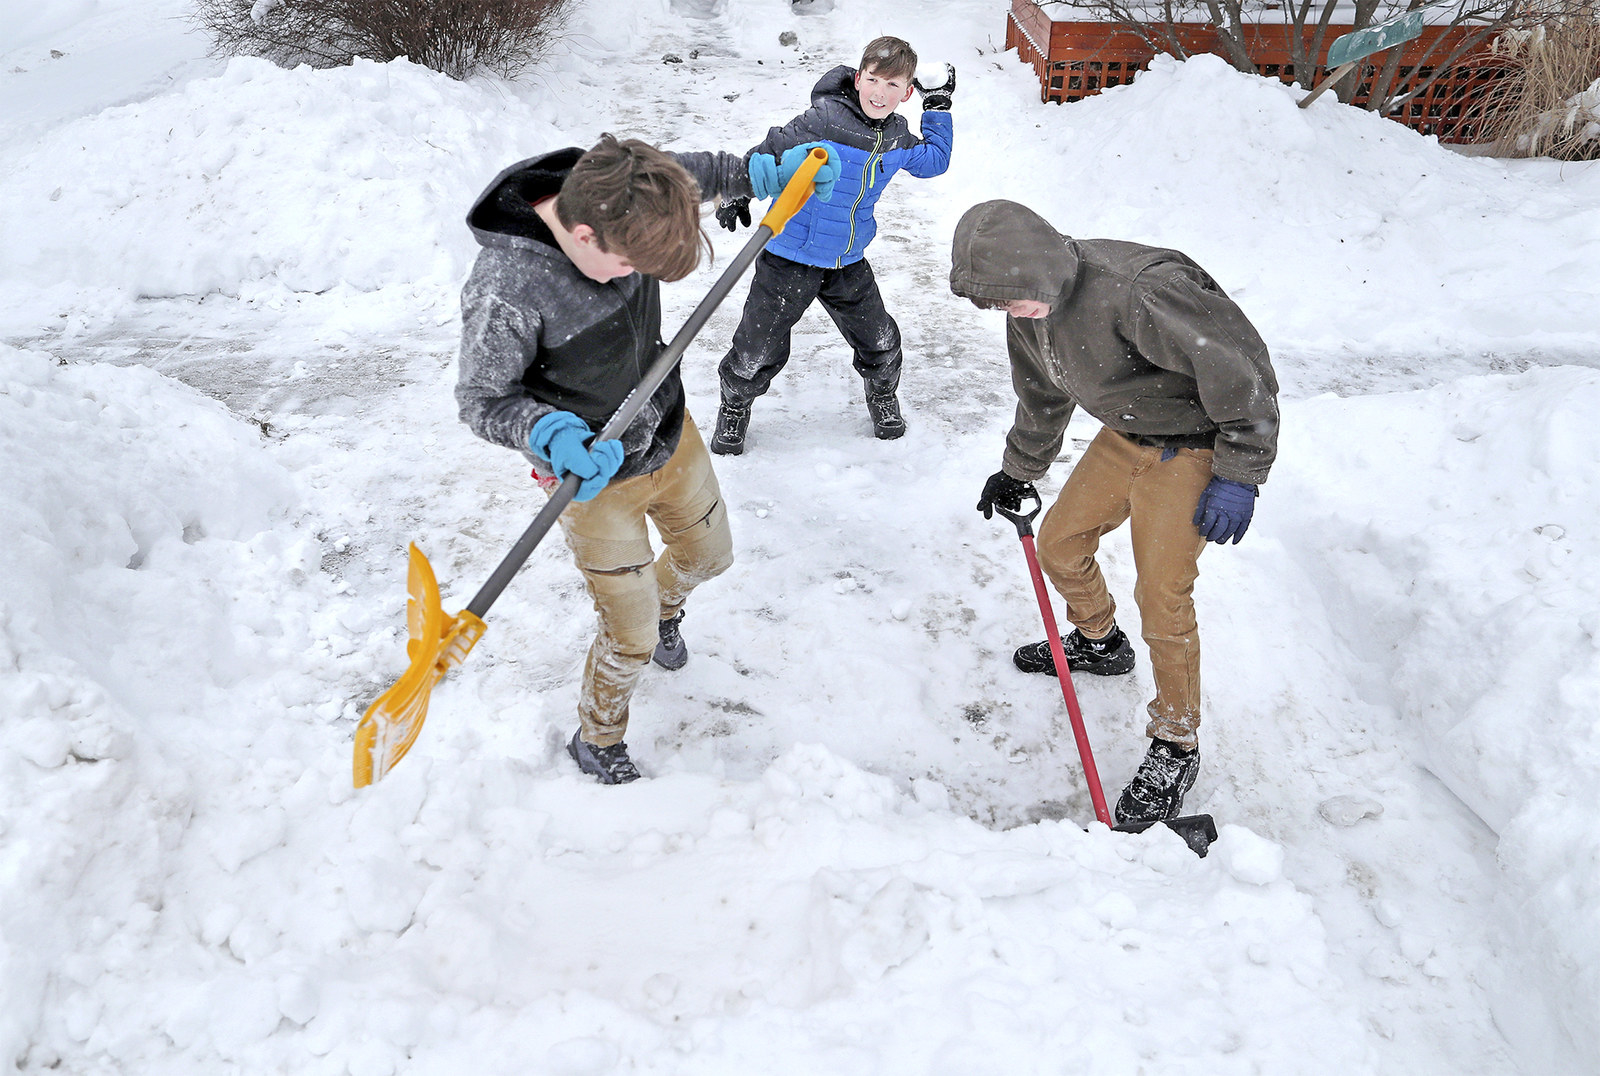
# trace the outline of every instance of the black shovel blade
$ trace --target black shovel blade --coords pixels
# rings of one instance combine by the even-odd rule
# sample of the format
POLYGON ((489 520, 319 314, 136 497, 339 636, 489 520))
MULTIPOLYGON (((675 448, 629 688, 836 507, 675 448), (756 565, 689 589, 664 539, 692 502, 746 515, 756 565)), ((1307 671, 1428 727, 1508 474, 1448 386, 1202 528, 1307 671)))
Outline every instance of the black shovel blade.
POLYGON ((1217 830, 1213 818, 1208 813, 1158 821, 1129 822, 1115 825, 1111 828, 1117 832, 1140 833, 1157 824, 1162 824, 1176 832, 1196 855, 1203 858, 1207 855, 1209 847, 1217 838, 1217 830))

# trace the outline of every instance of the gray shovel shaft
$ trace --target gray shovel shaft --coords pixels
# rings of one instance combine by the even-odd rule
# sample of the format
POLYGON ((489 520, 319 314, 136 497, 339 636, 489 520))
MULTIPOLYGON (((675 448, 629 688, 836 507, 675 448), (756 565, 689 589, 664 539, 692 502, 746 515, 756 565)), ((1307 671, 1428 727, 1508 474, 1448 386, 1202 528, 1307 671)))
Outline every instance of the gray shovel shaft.
MULTIPOLYGON (((693 311, 680 330, 596 437, 595 441, 617 439, 680 361, 686 349, 757 256, 774 233, 770 227, 760 224, 751 238, 693 311)), ((469 603, 467 609, 479 618, 483 617, 533 552, 577 493, 581 479, 569 474, 469 603)))

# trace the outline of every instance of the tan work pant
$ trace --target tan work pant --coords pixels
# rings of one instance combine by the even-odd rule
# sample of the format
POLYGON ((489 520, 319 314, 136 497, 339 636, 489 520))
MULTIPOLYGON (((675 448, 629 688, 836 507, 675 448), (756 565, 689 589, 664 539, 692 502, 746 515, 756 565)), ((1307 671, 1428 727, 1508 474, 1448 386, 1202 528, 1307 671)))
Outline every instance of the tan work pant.
POLYGON ((1194 747, 1200 719, 1200 646, 1192 593, 1198 573, 1198 558, 1206 543, 1192 522, 1196 503, 1212 476, 1212 450, 1180 449, 1173 459, 1161 463, 1161 449, 1143 446, 1125 435, 1103 428, 1073 469, 1057 501, 1044 516, 1036 536, 1041 568, 1067 603, 1067 618, 1091 639, 1105 636, 1115 624, 1115 605, 1094 557, 1101 537, 1129 520, 1136 577, 1134 597, 1141 614, 1143 637, 1148 647, 1156 693, 1148 708, 1147 735, 1194 747))
MULTIPOLYGON (((559 518, 566 540, 583 575, 599 619, 598 632, 588 653, 579 705, 583 739, 598 746, 610 746, 625 738, 631 696, 658 643, 660 620, 676 615, 695 586, 724 572, 732 564, 732 543, 726 510, 704 441, 687 413, 681 440, 671 459, 656 472, 611 482, 592 501, 571 503, 559 518), (665 547, 658 558, 650 545, 645 517, 654 521, 665 547)), ((557 487, 546 481, 547 493, 557 487)))

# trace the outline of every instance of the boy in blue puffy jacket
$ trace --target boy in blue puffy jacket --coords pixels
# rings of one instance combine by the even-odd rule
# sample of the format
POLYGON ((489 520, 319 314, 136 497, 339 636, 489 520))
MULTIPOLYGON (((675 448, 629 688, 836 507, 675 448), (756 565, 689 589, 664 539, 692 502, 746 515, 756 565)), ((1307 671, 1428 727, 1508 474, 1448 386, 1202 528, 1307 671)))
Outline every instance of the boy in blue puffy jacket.
MULTIPOLYGON (((721 455, 743 453, 753 400, 763 394, 790 357, 790 332, 813 301, 818 298, 854 352, 854 366, 865 382, 866 400, 876 438, 899 439, 907 428, 896 397, 902 362, 900 330, 884 306, 872 269, 863 254, 876 232, 874 206, 890 180, 901 168, 920 178, 936 177, 948 169, 952 144, 951 104, 956 74, 948 65, 945 84, 926 89, 914 80, 918 57, 909 44, 896 37, 879 37, 866 46, 859 69, 839 66, 822 77, 812 90, 812 106, 783 127, 772 128, 764 141, 746 155, 747 161, 760 155, 775 163, 789 148, 822 141, 836 149, 842 169, 829 200, 810 199, 759 255, 741 322, 719 367, 721 399, 711 450, 721 455), (894 112, 915 90, 922 92, 922 137, 911 134, 907 121, 894 112)), ((724 202, 717 211, 718 221, 731 231, 750 221, 747 198, 724 202)))

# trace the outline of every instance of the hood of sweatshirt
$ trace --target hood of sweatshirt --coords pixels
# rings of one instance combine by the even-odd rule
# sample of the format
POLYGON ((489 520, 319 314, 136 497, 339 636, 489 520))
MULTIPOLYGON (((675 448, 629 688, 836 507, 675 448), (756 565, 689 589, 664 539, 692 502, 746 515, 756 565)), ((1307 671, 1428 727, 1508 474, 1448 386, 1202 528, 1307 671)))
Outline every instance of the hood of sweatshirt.
POLYGON ((1030 300, 1057 305, 1071 293, 1078 279, 1080 259, 1071 239, 1056 232, 1048 222, 1025 206, 1006 200, 992 200, 972 207, 960 218, 953 241, 950 283, 952 293, 965 298, 995 301, 1030 300))
POLYGON ((549 244, 552 240, 548 228, 534 210, 534 203, 557 193, 583 151, 575 147, 560 150, 518 162, 505 169, 491 181, 469 210, 466 223, 479 243, 485 247, 526 247, 536 243, 549 244))

